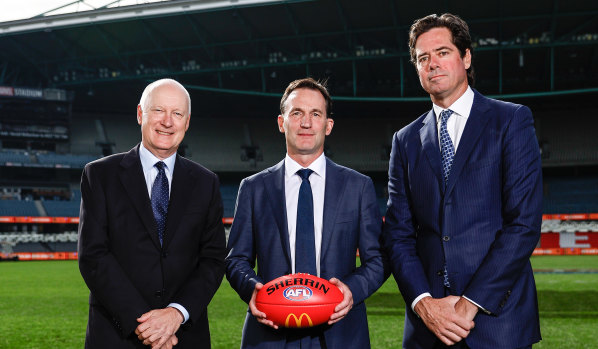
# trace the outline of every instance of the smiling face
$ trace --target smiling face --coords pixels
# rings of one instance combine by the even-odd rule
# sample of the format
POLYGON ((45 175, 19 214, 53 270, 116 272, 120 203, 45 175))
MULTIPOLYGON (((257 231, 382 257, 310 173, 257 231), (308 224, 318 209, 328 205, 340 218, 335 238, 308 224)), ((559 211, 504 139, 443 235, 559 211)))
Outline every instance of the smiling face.
POLYGON ((433 28, 419 36, 415 44, 416 64, 416 68, 419 76, 420 82, 425 91, 429 93, 433 102, 443 108, 447 108, 465 92, 468 86, 467 71, 471 64, 471 54, 468 48, 465 52, 465 54, 462 58, 457 47, 453 44, 451 32, 445 27, 433 28))
POLYGON ((288 155, 300 164, 306 167, 323 153, 325 137, 330 134, 334 123, 332 119, 327 117, 326 112, 326 102, 322 94, 317 90, 305 88, 299 88, 290 93, 284 104, 284 114, 278 116, 279 131, 285 134, 288 155))
POLYGON ((169 81, 165 81, 157 84, 149 93, 143 104, 138 105, 137 112, 137 120, 141 128, 143 145, 153 154, 160 159, 164 159, 175 153, 183 139, 186 132, 189 126, 190 116, 189 111, 189 101, 186 93, 183 87, 169 81))

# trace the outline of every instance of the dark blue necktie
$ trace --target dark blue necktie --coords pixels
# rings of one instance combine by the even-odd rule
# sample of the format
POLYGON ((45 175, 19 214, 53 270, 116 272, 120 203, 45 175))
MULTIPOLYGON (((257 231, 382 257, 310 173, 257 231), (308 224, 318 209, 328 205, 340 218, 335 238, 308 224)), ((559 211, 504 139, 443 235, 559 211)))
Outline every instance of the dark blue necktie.
POLYGON ((158 169, 158 173, 153 184, 151 194, 151 203, 154 216, 157 226, 158 235, 160 243, 162 246, 169 201, 169 189, 168 180, 166 176, 164 168, 165 165, 161 160, 154 165, 158 169))
POLYGON ((311 187, 309 180, 309 175, 314 172, 309 169, 303 169, 296 172, 302 178, 302 182, 299 191, 297 210, 296 235, 295 254, 295 272, 300 273, 308 273, 312 275, 317 275, 315 251, 314 223, 313 210, 313 199, 311 187))
MULTIPOLYGON (((446 185, 449 176, 453 161, 454 155, 454 147, 450 137, 448 133, 447 126, 447 122, 448 118, 452 115, 453 111, 449 109, 440 112, 440 141, 442 160, 442 167, 443 177, 446 185)), ((445 263, 443 269, 443 283, 445 287, 450 288, 450 284, 448 276, 448 271, 445 263)))
POLYGON ((448 179, 453 161, 455 151, 454 150, 453 142, 452 142, 447 129, 447 122, 448 118, 452 115, 453 111, 449 109, 440 112, 440 141, 442 160, 442 170, 445 183, 449 180, 448 179))

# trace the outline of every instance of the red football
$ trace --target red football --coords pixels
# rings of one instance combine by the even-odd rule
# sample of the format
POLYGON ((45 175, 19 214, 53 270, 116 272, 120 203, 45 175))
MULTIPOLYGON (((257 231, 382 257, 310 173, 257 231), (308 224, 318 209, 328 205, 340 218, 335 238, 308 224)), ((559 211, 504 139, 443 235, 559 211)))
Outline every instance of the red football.
POLYGON ((265 284, 263 288, 256 294, 256 305, 258 309, 266 314, 267 318, 279 326, 291 328, 302 328, 315 326, 327 322, 336 307, 343 299, 343 295, 338 287, 326 280, 309 274, 298 273, 279 277, 265 284))

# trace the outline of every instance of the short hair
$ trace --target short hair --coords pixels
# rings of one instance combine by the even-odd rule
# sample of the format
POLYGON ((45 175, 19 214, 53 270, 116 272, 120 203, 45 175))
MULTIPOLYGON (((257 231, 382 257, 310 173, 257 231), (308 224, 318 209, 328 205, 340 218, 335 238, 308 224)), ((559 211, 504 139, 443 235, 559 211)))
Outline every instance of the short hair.
MULTIPOLYGON (((440 16, 434 14, 415 20, 410 29, 409 34, 409 45, 411 61, 415 66, 417 64, 415 48, 416 42, 419 36, 434 28, 445 27, 451 32, 452 42, 458 49, 462 58, 465 55, 468 48, 472 56, 473 54, 472 42, 467 23, 459 17, 450 13, 445 13, 440 16)), ((475 81, 474 74, 473 62, 467 70, 467 75, 469 83, 472 87, 475 81)))
POLYGON ((157 80, 147 85, 143 92, 139 102, 143 112, 147 112, 146 108, 146 104, 148 101, 151 94, 155 88, 163 84, 172 84, 181 88, 185 93, 187 98, 188 110, 188 115, 191 115, 191 101, 190 96, 188 92, 182 84, 175 80, 168 78, 157 80))
POLYGON ((292 81, 287 87, 281 99, 280 104, 280 111, 282 116, 285 112, 285 103, 291 93, 296 89, 305 88, 318 91, 321 93, 325 100, 326 104, 326 117, 330 117, 332 113, 332 100, 330 95, 326 87, 326 81, 317 81, 310 77, 305 78, 292 81))

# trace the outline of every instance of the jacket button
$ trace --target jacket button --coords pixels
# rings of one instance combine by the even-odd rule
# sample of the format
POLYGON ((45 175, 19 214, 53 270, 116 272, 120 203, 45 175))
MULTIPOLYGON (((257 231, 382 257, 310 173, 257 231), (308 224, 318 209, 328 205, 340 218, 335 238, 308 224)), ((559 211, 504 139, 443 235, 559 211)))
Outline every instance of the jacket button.
POLYGON ((440 269, 437 273, 438 276, 443 276, 443 271, 441 270, 440 269))
POLYGON ((450 237, 448 236, 443 236, 443 241, 445 241, 445 242, 450 240, 450 237))
POLYGON ((160 290, 156 291, 155 292, 155 297, 159 298, 162 297, 162 291, 160 290))
POLYGON ((167 258, 168 254, 167 252, 163 252, 162 255, 163 258, 167 258))

